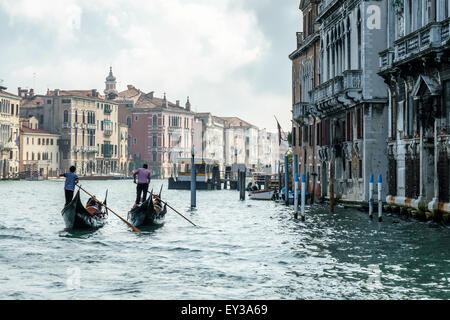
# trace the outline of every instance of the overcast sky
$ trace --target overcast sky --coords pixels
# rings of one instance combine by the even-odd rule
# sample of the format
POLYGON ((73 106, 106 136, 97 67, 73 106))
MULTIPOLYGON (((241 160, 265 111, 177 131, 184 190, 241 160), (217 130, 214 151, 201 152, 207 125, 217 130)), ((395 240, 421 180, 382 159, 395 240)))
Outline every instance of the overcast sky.
POLYGON ((165 91, 170 101, 180 100, 184 104, 189 94, 194 111, 209 112, 219 116, 237 116, 262 128, 276 131, 275 114, 284 130, 289 130, 291 114, 291 64, 288 56, 296 47, 295 33, 300 29, 301 17, 298 8, 299 0, 76 0, 0 0, 0 37, 2 44, 0 52, 0 78, 11 93, 17 93, 17 87, 34 88, 37 93, 45 93, 47 89, 98 89, 103 93, 105 80, 111 64, 121 92, 129 83, 146 92, 155 91, 155 96, 162 96, 165 91))

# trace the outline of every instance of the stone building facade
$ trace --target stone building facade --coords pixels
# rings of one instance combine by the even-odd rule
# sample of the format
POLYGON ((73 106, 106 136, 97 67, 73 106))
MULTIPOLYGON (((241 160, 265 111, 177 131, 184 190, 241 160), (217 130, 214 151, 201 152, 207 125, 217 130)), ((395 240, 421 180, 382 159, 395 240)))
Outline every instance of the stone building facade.
POLYGON ((116 100, 124 106, 121 109, 121 116, 131 128, 129 131, 130 141, 130 150, 135 166, 139 166, 143 163, 148 163, 153 176, 161 178, 167 178, 174 174, 174 166, 179 158, 190 158, 192 144, 193 140, 194 114, 191 110, 191 105, 188 98, 184 108, 177 99, 176 104, 168 101, 165 94, 162 99, 155 96, 153 92, 145 93, 131 85, 128 85, 127 90, 119 93, 116 100))
POLYGON ((221 117, 221 119, 225 121, 225 162, 226 166, 230 166, 235 163, 243 164, 251 170, 257 169, 258 163, 258 128, 255 126, 237 117, 221 117))
POLYGON ((388 138, 387 146, 388 164, 388 195, 386 199, 388 203, 423 210, 450 212, 450 174, 450 59, 450 3, 446 0, 416 0, 394 1, 390 0, 383 13, 387 18, 386 49, 380 53, 380 74, 386 82, 389 99, 387 128, 388 138))
POLYGON ((289 55, 292 65, 292 146, 293 154, 298 156, 298 171, 299 175, 305 174, 306 178, 307 191, 312 194, 318 197, 321 195, 321 180, 320 178, 321 168, 318 157, 318 149, 317 128, 319 128, 320 120, 314 107, 314 103, 312 94, 314 89, 319 85, 320 77, 319 61, 320 43, 319 24, 315 22, 317 17, 318 8, 320 1, 315 1, 301 0, 299 7, 303 15, 303 32, 297 32, 297 49, 289 55))
MULTIPOLYGON (((383 78, 378 75, 378 53, 386 47, 386 31, 381 27, 387 25, 387 17, 381 13, 386 10, 387 1, 335 0, 323 0, 318 6, 316 22, 320 25, 319 80, 319 85, 312 90, 313 111, 319 119, 315 129, 316 133, 317 149, 321 173, 321 195, 329 196, 329 179, 334 181, 334 196, 344 201, 357 202, 368 202, 369 175, 387 175, 387 152, 385 146, 387 135, 387 95, 383 78)), ((386 193, 383 188, 383 198, 386 193)))
POLYGON ((70 165, 76 165, 79 175, 106 174, 118 172, 119 167, 118 158, 118 140, 119 136, 118 113, 118 104, 105 98, 98 93, 96 89, 88 90, 62 90, 56 89, 52 91, 48 91, 46 95, 34 95, 23 99, 21 115, 26 118, 34 115, 39 121, 39 128, 59 134, 61 137, 59 141, 60 155, 60 169, 64 171, 69 169, 70 165))
POLYGON ((224 138, 225 124, 224 120, 209 113, 196 113, 195 116, 194 131, 194 135, 195 157, 199 159, 208 159, 213 161, 219 165, 220 171, 224 171, 225 161, 224 138))
POLYGON ((43 130, 39 128, 39 122, 36 118, 32 117, 31 118, 21 119, 19 157, 20 162, 19 169, 22 178, 29 178, 34 179, 40 177, 45 179, 49 177, 56 177, 60 174, 59 165, 60 156, 58 142, 60 136, 49 131, 43 130))
POLYGON ((4 179, 17 178, 19 173, 19 141, 20 131, 19 133, 20 126, 19 122, 20 116, 20 104, 21 98, 18 96, 10 93, 5 90, 8 88, 0 86, 0 179, 4 179))

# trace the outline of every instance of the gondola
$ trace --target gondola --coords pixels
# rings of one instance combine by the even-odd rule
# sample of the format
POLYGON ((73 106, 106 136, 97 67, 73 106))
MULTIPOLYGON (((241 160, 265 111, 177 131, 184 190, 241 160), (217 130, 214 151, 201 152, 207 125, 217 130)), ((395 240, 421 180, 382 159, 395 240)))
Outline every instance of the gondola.
POLYGON ((135 205, 128 213, 128 221, 136 227, 143 226, 153 226, 160 225, 164 224, 165 220, 165 215, 167 211, 166 205, 163 206, 156 201, 152 201, 153 193, 151 193, 149 198, 146 201, 139 205, 135 205))
MULTIPOLYGON (((95 212, 95 210, 88 210, 82 203, 80 199, 80 192, 79 189, 77 193, 73 199, 61 212, 64 219, 65 223, 67 229, 96 229, 101 227, 105 225, 108 217, 108 211, 106 208, 100 209, 100 211, 95 212)), ((106 205, 107 198, 107 194, 104 202, 106 205)))

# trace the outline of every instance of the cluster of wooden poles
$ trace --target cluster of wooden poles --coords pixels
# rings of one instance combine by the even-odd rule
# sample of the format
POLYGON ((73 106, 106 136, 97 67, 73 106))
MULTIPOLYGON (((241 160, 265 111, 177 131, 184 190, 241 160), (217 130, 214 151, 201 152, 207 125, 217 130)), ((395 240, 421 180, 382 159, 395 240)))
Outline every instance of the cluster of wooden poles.
MULTIPOLYGON (((104 203, 96 198, 96 197, 84 189, 81 185, 77 185, 80 189, 88 195, 95 201, 100 205, 105 207, 107 210, 111 212, 116 216, 122 221, 125 223, 136 232, 141 232, 141 230, 136 227, 129 222, 118 214, 104 203)), ((157 195, 153 195, 153 197, 161 202, 174 211, 194 226, 196 226, 195 224, 175 209, 166 202, 160 199, 161 198, 157 195)), ((149 194, 151 194, 150 191, 149 194)))

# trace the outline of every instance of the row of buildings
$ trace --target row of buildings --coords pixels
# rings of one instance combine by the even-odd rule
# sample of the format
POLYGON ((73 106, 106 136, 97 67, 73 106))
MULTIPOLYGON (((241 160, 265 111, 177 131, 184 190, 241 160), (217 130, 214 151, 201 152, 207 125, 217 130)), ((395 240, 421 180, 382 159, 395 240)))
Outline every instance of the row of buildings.
POLYGON ((56 176, 67 170, 72 165, 76 165, 79 175, 114 174, 128 175, 136 168, 147 162, 154 177, 167 178, 182 170, 180 160, 190 158, 193 145, 196 158, 215 163, 223 170, 227 166, 237 163, 245 164, 249 169, 275 172, 281 158, 287 150, 287 144, 279 145, 277 134, 270 133, 236 117, 218 117, 208 113, 197 113, 193 111, 188 97, 183 107, 178 99, 175 103, 167 100, 165 93, 163 98, 155 97, 154 92, 146 93, 129 84, 123 92, 118 92, 116 88, 117 82, 111 68, 106 80, 103 95, 96 90, 48 90, 46 94, 35 94, 33 90, 18 88, 17 95, 7 92, 5 87, 0 87, 0 143, 1 161, 0 179, 20 177, 32 178, 56 176))
POLYGON ((383 175, 383 198, 390 204, 427 211, 450 211, 450 169, 450 65, 449 61, 450 43, 450 0, 383 0, 373 1, 351 0, 301 0, 299 7, 303 16, 303 31, 297 33, 297 49, 288 56, 292 62, 292 135, 293 152, 299 156, 299 171, 307 175, 309 191, 318 196, 328 197, 330 193, 329 181, 334 180, 334 196, 342 200, 352 202, 368 202, 370 175, 383 175))

